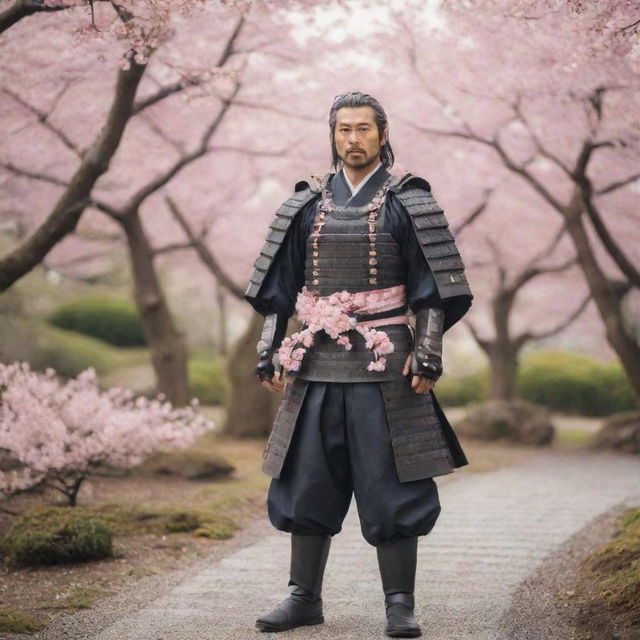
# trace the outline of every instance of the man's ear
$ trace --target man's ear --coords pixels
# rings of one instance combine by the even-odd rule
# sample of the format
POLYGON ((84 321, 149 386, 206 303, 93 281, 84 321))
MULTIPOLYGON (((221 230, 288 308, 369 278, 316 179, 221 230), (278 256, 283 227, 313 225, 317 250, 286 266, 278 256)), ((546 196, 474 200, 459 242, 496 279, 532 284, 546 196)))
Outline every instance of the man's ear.
POLYGON ((388 139, 388 127, 385 127, 380 138, 380 146, 384 146, 388 139))

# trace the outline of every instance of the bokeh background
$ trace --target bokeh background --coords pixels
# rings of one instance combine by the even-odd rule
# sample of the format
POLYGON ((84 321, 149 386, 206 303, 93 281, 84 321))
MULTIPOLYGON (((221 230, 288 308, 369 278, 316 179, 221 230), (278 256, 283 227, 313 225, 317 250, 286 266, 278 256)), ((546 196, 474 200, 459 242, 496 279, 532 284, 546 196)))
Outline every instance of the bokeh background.
MULTIPOLYGON (((397 174, 407 171, 427 179, 457 238, 475 300, 469 314, 446 335, 445 374, 435 389, 458 433, 469 441, 497 440, 504 449, 478 450, 478 467, 491 466, 512 443, 550 446, 559 438, 568 446, 610 447, 640 454, 640 14, 635 3, 623 1, 553 0, 398 0, 314 2, 164 0, 125 2, 74 0, 0 1, 0 364, 27 363, 31 372, 50 372, 62 386, 89 368, 96 370, 94 396, 118 385, 150 401, 160 392, 177 408, 199 399, 201 414, 213 420, 207 442, 186 453, 150 458, 153 447, 134 460, 97 459, 84 469, 131 468, 151 459, 150 473, 174 474, 185 490, 168 498, 184 503, 191 477, 244 477, 242 500, 266 488, 256 469, 278 399, 254 383, 255 348, 262 321, 242 299, 252 267, 277 206, 293 192, 295 182, 330 171, 328 112, 335 95, 355 90, 373 94, 387 111, 397 174)), ((26 509, 47 502, 41 495, 11 489, 7 473, 26 468, 10 452, 33 450, 37 439, 18 445, 5 401, 2 471, 5 495, 26 509)), ((220 498, 219 488, 203 497, 197 514, 177 516, 186 531, 203 530, 202 524, 242 512, 238 496, 220 498)), ((151 504, 159 498, 158 475, 130 484, 132 504, 151 504)), ((85 482, 87 506, 118 492, 107 478, 85 482)), ((131 512, 111 511, 113 529, 130 520, 131 512)), ((21 509, 13 507, 3 525, 5 532, 21 509)), ((51 459, 37 478, 52 477, 51 459)), ((81 473, 67 462, 63 474, 81 473)))

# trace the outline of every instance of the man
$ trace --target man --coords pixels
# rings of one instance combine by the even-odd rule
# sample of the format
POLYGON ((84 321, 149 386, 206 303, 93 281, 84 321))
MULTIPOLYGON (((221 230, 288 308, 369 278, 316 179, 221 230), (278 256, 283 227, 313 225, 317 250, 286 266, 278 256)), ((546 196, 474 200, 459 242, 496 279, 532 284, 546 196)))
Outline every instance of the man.
POLYGON ((367 94, 351 93, 336 97, 328 115, 334 167, 341 169, 324 177, 321 184, 297 183, 295 195, 279 208, 244 297, 266 318, 258 349, 257 377, 269 391, 285 390, 264 455, 263 471, 272 477, 267 502, 270 521, 277 529, 291 533, 290 595, 255 623, 259 630, 275 632, 323 622, 321 587, 332 536, 339 532, 354 493, 364 539, 376 548, 387 615, 386 634, 395 637, 415 637, 422 634, 414 615, 414 590, 418 537, 430 533, 441 511, 435 478, 468 462, 431 389, 442 372, 442 334, 468 311, 472 300, 462 261, 443 214, 424 179, 406 175, 399 178, 386 171, 394 164, 386 115, 379 102, 367 94), (287 321, 295 312, 304 329, 285 339, 287 321), (415 330, 412 334, 406 313, 410 309, 415 315, 415 330))

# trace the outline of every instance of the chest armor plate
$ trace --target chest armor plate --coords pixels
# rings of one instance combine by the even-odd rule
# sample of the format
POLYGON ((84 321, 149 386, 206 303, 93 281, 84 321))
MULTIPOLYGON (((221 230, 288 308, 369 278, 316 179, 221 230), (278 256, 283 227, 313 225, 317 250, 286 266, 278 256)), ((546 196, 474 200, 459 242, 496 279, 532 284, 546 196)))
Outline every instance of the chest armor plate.
MULTIPOLYGON (((308 236, 306 248, 305 281, 306 287, 322 296, 345 290, 351 292, 381 289, 406 283, 405 266, 399 246, 390 233, 380 232, 384 228, 385 206, 381 206, 377 219, 374 255, 372 255, 368 221, 369 209, 366 205, 362 207, 342 207, 336 206, 334 210, 326 212, 321 232, 314 247, 313 236, 308 236)), ((348 351, 339 345, 322 331, 315 334, 315 344, 304 357, 298 374, 299 378, 313 381, 354 382, 398 380, 402 375, 402 369, 407 356, 413 347, 411 332, 407 325, 386 325, 377 327, 387 333, 394 346, 394 352, 386 356, 386 368, 382 371, 368 371, 367 366, 372 360, 372 352, 366 348, 363 336, 354 330, 346 332, 353 347, 348 351)))
MULTIPOLYGON (((313 240, 311 234, 306 242, 305 283, 308 289, 316 291, 322 296, 345 290, 352 292, 385 288, 405 283, 405 269, 399 246, 390 233, 376 232, 375 250, 371 251, 368 230, 368 206, 362 207, 338 207, 334 210, 326 213, 325 222, 318 240, 318 256, 314 257, 313 240)), ((384 215, 385 209, 383 205, 377 220, 377 229, 384 229, 384 215)))

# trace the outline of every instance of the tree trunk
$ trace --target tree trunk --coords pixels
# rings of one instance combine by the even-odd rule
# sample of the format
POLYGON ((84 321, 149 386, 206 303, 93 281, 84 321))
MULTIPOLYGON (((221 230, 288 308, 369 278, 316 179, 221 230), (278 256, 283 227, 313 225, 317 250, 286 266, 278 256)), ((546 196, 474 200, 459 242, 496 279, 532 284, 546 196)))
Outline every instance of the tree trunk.
POLYGON ((491 345, 488 355, 490 363, 490 398, 493 400, 501 400, 510 401, 514 399, 515 395, 518 367, 517 353, 515 351, 514 345, 509 343, 494 341, 491 345))
POLYGON ((257 363, 256 346, 261 333, 264 320, 259 314, 254 313, 248 329, 235 346, 229 358, 228 373, 232 384, 231 396, 229 401, 226 422, 223 430, 226 434, 236 437, 264 437, 270 433, 276 409, 282 397, 282 393, 271 392, 260 386, 253 371, 257 363))
POLYGON ((515 396, 516 380, 518 368, 518 348, 510 333, 509 322, 515 299, 517 289, 505 288, 497 293, 492 302, 492 306, 495 334, 494 340, 486 344, 485 350, 489 358, 490 366, 490 397, 494 400, 513 400, 515 396))
POLYGON ((631 385, 636 395, 636 402, 640 404, 640 346, 626 330, 620 300, 606 276, 602 271, 596 261, 583 222, 581 208, 568 213, 565 217, 568 231, 576 249, 578 260, 600 315, 604 323, 607 339, 619 358, 631 385))
POLYGON ((184 405, 189 401, 186 359, 186 350, 183 339, 175 327, 154 266, 154 256, 140 219, 139 212, 135 210, 119 220, 127 237, 134 283, 134 296, 143 327, 144 336, 151 353, 151 360, 156 376, 158 392, 163 392, 173 405, 184 405))
POLYGON ((135 96, 146 65, 140 65, 132 61, 130 70, 119 70, 113 101, 106 122, 96 139, 86 153, 67 187, 47 218, 27 240, 0 259, 0 292, 7 289, 19 279, 40 263, 52 248, 74 229, 88 204, 92 189, 99 177, 107 172, 111 159, 118 148, 127 123, 131 117, 135 96))
POLYGON ((218 306, 218 334, 217 347, 220 355, 225 356, 228 354, 228 334, 227 311, 227 302, 225 293, 220 285, 218 283, 216 295, 218 306))

